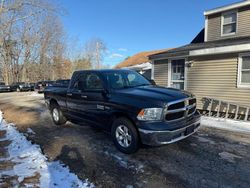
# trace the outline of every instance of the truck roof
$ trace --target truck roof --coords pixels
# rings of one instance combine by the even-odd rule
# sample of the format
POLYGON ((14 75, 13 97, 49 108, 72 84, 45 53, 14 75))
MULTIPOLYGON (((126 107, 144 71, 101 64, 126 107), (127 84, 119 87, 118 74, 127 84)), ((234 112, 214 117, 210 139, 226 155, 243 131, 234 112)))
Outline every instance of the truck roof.
POLYGON ((94 69, 96 70, 92 69, 94 70, 83 70, 75 71, 76 73, 87 72, 96 72, 105 73, 118 72, 131 71, 133 70, 125 69, 94 69))

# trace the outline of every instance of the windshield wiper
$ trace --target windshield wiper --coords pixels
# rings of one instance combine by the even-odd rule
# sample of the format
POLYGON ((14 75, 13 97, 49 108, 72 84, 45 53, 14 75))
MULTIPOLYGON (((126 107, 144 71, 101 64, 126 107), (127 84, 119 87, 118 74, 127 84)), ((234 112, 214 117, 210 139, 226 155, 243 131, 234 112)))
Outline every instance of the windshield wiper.
POLYGON ((137 86, 125 86, 122 88, 126 89, 127 88, 132 88, 137 86))
POLYGON ((122 87, 125 88, 123 89, 130 88, 138 87, 152 85, 150 84, 142 84, 138 85, 130 86, 126 86, 122 87))
POLYGON ((141 85, 137 85, 134 87, 138 87, 152 85, 150 84, 139 84, 141 85))

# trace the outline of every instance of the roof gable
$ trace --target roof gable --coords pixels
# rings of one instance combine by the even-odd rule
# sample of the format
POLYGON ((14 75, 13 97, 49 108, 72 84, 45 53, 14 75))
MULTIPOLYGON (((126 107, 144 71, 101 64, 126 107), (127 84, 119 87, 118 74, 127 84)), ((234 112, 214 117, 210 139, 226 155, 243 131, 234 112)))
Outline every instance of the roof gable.
POLYGON ((205 34, 205 29, 203 28, 191 42, 191 44, 196 43, 200 43, 204 42, 205 34))
POLYGON ((126 59, 122 62, 116 65, 115 68, 119 68, 128 67, 140 64, 149 62, 150 61, 148 57, 149 56, 153 54, 159 53, 165 51, 169 50, 170 49, 166 49, 162 50, 158 50, 142 52, 136 54, 126 59))

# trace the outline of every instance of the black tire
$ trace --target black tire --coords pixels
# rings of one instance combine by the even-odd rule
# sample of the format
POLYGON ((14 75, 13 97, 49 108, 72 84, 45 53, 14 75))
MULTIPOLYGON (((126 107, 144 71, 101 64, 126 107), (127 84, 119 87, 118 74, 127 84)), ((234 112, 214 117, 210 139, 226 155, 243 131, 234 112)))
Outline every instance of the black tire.
POLYGON ((135 153, 139 148, 140 144, 140 139, 137 131, 134 125, 129 119, 125 118, 117 118, 119 119, 115 119, 115 120, 113 123, 111 133, 114 144, 117 148, 119 150, 124 153, 129 154, 135 153), (119 141, 116 135, 118 130, 118 127, 122 128, 123 126, 127 128, 128 130, 129 135, 131 136, 131 140, 129 145, 126 147, 121 145, 119 142, 123 142, 121 140, 119 141))
POLYGON ((51 104, 50 108, 51 114, 53 121, 56 125, 64 125, 67 121, 65 117, 63 115, 61 110, 60 109, 59 105, 54 103, 55 104, 51 104), (54 114, 52 113, 55 113, 56 110, 58 114, 58 118, 55 118, 54 114))

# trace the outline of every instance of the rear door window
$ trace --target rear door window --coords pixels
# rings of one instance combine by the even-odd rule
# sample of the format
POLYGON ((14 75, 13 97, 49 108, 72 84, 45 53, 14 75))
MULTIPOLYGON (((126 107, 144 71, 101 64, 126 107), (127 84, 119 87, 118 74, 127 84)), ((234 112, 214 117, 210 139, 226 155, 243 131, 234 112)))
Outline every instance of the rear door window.
POLYGON ((103 85, 102 81, 99 76, 95 73, 87 73, 82 75, 81 75, 79 79, 75 82, 74 87, 74 89, 77 89, 81 91, 95 91, 102 90, 104 88, 103 85))

